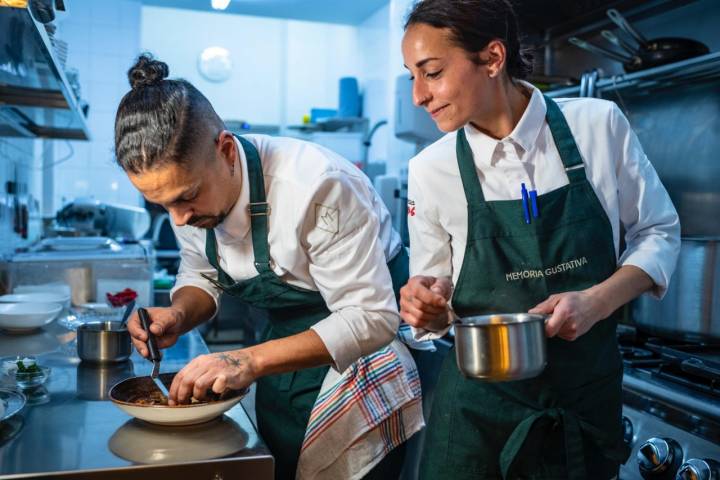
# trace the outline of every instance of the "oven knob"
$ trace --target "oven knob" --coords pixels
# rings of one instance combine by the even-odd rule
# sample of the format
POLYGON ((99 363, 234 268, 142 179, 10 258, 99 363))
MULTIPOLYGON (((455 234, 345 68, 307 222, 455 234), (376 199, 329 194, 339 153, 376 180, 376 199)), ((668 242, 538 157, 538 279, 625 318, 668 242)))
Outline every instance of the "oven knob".
POLYGON ((675 480, 720 480, 720 463, 709 459, 701 459, 693 458, 681 465, 675 480))
POLYGON ((624 442, 629 446, 632 446, 633 442, 634 430, 633 425, 631 421, 627 416, 622 416, 623 438, 624 442))
POLYGON ((646 441, 639 449, 636 457, 641 475, 647 479, 672 479, 681 463, 683 456, 682 449, 678 443, 672 439, 653 437, 646 441))

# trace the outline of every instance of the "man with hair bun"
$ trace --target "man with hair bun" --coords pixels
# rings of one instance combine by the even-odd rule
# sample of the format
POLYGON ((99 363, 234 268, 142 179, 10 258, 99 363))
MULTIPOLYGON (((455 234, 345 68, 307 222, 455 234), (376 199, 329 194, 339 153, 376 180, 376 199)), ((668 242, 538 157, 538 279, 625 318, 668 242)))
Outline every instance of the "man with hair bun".
MULTIPOLYGON (((227 131, 209 101, 186 80, 168 79, 168 65, 142 54, 128 74, 132 89, 121 100, 115 120, 115 152, 118 163, 147 200, 164 206, 171 216, 182 257, 169 308, 148 308, 159 348, 169 348, 181 335, 216 315, 219 294, 223 291, 267 312, 269 327, 263 342, 246 348, 196 357, 177 374, 169 390, 170 405, 188 403, 192 397, 203 400, 208 390, 242 389, 257 381, 256 409, 259 432, 274 455, 276 479, 397 479, 403 463, 405 440, 423 426, 420 389, 416 367, 406 348, 396 337, 400 321, 395 294, 408 278, 408 255, 392 225, 389 213, 365 175, 351 163, 323 147, 295 139, 255 135, 235 136, 227 131)), ((127 323, 136 349, 147 358, 147 337, 135 313, 127 323)))
MULTIPOLYGON (((445 136, 410 160, 408 195, 414 207, 408 218, 412 277, 401 293, 401 315, 414 329, 416 340, 436 338, 445 334, 456 316, 528 312, 546 315, 547 366, 537 378, 495 383, 462 376, 452 353, 445 360, 433 400, 420 471, 420 479, 614 479, 628 455, 621 422, 622 364, 616 340, 618 309, 644 292, 663 296, 678 257, 680 227, 676 211, 623 113, 610 101, 582 98, 552 100, 524 80, 532 70, 531 58, 522 47, 516 16, 509 0, 423 0, 416 3, 407 20, 402 45, 405 66, 412 74, 414 103, 426 109, 445 136), (623 230, 625 247, 620 250, 623 230)), ((510 354, 521 358, 524 352, 513 350, 510 354)))

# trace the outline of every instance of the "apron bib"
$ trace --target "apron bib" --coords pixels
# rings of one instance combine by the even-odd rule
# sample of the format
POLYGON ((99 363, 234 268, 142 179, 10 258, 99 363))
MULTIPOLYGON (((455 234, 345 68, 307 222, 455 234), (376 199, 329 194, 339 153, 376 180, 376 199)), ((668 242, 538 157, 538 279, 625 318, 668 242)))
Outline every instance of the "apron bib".
MULTIPOLYGON (((595 324, 586 334, 571 342, 556 337, 547 339, 548 364, 542 374, 533 379, 495 383, 466 378, 459 372, 453 351, 444 360, 429 422, 421 470, 422 479, 447 478, 447 472, 453 472, 453 478, 611 479, 628 456, 628 450, 622 440, 621 405, 622 364, 615 334, 618 316, 614 315, 595 324)), ((581 157, 569 128, 557 104, 546 96, 547 112, 546 118, 570 182, 565 186, 538 197, 540 216, 526 225, 521 200, 485 201, 470 148, 463 129, 457 131, 456 151, 460 174, 468 206, 468 235, 464 259, 452 299, 453 308, 460 317, 478 314, 525 312, 554 293, 581 290, 606 280, 616 271, 616 259, 610 222, 586 177, 581 157)))
MULTIPOLYGON (((266 310, 269 322, 263 341, 282 338, 306 331, 313 325, 331 314, 319 292, 291 285, 283 281, 271 270, 268 240, 268 218, 270 207, 266 200, 261 160, 256 148, 247 140, 238 136, 247 160, 250 201, 248 208, 251 220, 251 233, 255 266, 259 275, 236 283, 220 266, 218 261, 216 237, 213 229, 208 229, 206 235, 206 255, 209 262, 218 272, 218 280, 213 284, 226 293, 238 298, 255 307, 266 310)), ((263 377, 257 380, 256 411, 259 432, 275 457, 275 479, 294 479, 297 464, 309 417, 329 367, 323 366, 263 377)), ((405 249, 401 247, 400 251, 388 264, 396 294, 408 278, 409 259, 405 249)))

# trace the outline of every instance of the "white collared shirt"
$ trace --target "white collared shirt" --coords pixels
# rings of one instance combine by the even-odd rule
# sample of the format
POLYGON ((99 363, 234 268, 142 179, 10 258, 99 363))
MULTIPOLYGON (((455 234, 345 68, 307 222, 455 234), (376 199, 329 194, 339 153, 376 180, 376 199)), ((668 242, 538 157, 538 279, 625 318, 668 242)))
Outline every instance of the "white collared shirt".
MULTIPOLYGON (((287 283, 320 292, 332 314, 312 327, 321 338, 333 359, 337 370, 342 371, 360 357, 376 351, 393 339, 400 323, 389 271, 384 267, 401 249, 400 236, 392 229, 390 215, 366 176, 348 161, 323 147, 296 139, 249 134, 246 139, 257 147, 262 162, 267 200, 270 206, 268 242, 273 271, 287 283)), ((237 282, 256 276, 248 210, 249 192, 247 165, 243 150, 237 142, 241 157, 242 183, 240 197, 226 219, 215 229, 221 268, 237 282)), ((186 285, 204 289, 217 303, 220 292, 209 282, 200 276, 201 272, 217 278, 217 274, 205 256, 206 231, 192 226, 174 227, 181 251, 181 263, 173 293, 186 285)))
MULTIPOLYGON (((581 154, 587 177, 611 223, 618 266, 633 265, 645 271, 655 283, 652 294, 659 298, 663 296, 675 267, 680 245, 680 227, 678 215, 666 191, 625 116, 613 102, 597 99, 574 98, 556 100, 566 119, 581 154), (625 250, 620 252, 621 225, 625 232, 625 250)), ((456 158, 456 132, 446 135, 410 160, 408 186, 409 212, 408 222, 410 237, 411 275, 451 276, 455 284, 463 262, 467 233, 467 204, 456 158)), ((523 82, 533 92, 530 101, 518 124, 506 138, 497 141, 468 124, 464 128, 472 153, 486 201, 521 199, 521 183, 529 190, 535 189, 541 195, 566 185, 569 181, 545 118, 546 110, 545 100, 539 90, 523 82)), ((436 338, 418 329, 415 333, 418 339, 436 338)))

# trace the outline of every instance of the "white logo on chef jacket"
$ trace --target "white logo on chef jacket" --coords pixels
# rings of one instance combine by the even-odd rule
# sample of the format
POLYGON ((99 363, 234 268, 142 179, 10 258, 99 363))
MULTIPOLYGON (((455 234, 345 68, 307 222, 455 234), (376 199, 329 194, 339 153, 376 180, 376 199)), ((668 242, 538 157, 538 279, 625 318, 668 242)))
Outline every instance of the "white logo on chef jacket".
POLYGON ((338 233, 339 229, 339 210, 331 207, 316 203, 315 207, 316 227, 318 228, 334 234, 338 233))

